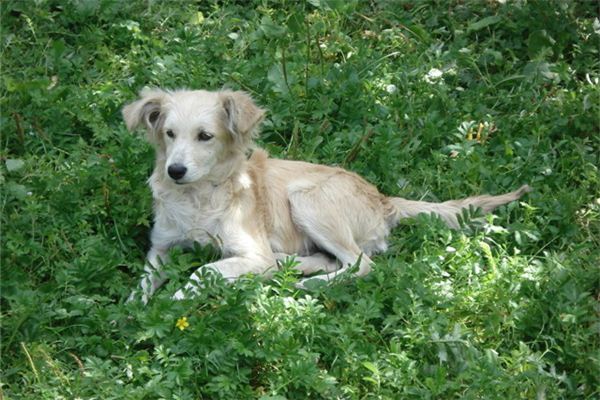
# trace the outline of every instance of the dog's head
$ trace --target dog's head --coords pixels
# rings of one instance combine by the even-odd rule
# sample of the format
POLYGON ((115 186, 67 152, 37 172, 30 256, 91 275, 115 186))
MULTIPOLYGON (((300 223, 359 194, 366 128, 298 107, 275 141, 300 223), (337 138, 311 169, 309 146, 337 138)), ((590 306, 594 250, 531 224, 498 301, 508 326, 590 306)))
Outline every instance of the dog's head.
POLYGON ((204 91, 166 91, 154 89, 144 89, 140 94, 140 99, 123 107, 123 117, 129 130, 133 130, 142 125, 146 126, 148 140, 157 148, 158 163, 164 162, 164 170, 168 178, 179 184, 186 184, 198 181, 210 176, 216 166, 235 155, 244 154, 251 144, 258 125, 264 116, 264 110, 256 106, 250 96, 243 92, 226 90, 214 92, 204 91))

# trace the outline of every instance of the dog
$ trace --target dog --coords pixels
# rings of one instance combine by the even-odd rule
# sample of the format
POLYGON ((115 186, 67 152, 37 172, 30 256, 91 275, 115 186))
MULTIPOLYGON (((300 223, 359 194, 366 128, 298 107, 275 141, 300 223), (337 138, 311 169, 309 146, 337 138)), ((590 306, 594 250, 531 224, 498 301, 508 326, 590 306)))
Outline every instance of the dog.
MULTIPOLYGON (((140 285, 144 304, 166 280, 162 265, 169 260, 168 251, 173 245, 188 246, 196 242, 203 245, 216 243, 222 254, 222 259, 204 266, 218 272, 227 280, 234 280, 245 274, 251 273, 269 276, 276 270, 278 261, 293 255, 298 263, 296 267, 304 276, 318 274, 298 281, 302 288, 308 279, 330 280, 349 269, 358 277, 368 274, 373 264, 370 257, 387 249, 386 238, 401 219, 424 213, 435 213, 451 228, 458 228, 458 216, 463 208, 477 207, 487 214, 499 206, 518 199, 531 189, 526 185, 515 191, 497 196, 484 195, 437 203, 410 200, 383 195, 372 185, 356 174, 342 168, 270 158, 264 150, 255 147, 254 140, 265 113, 246 92, 225 90, 216 91, 143 89, 138 100, 123 107, 123 118, 130 132, 141 126, 146 128, 148 140, 156 149, 155 168, 149 180, 154 202, 154 223, 151 233, 151 244, 140 285)), ((195 296, 203 286, 195 272, 185 287, 174 294, 174 300, 195 296)))

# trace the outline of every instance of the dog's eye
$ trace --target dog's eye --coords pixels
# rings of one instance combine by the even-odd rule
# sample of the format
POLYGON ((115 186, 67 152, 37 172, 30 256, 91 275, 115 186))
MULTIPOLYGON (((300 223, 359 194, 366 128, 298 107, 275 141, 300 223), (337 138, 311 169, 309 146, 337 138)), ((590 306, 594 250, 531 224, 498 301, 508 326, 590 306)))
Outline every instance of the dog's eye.
POLYGON ((213 135, 203 130, 199 132, 197 137, 199 141, 207 141, 213 138, 213 135))
POLYGON ((175 136, 174 132, 173 131, 169 129, 169 130, 166 131, 166 135, 171 138, 174 138, 175 136))

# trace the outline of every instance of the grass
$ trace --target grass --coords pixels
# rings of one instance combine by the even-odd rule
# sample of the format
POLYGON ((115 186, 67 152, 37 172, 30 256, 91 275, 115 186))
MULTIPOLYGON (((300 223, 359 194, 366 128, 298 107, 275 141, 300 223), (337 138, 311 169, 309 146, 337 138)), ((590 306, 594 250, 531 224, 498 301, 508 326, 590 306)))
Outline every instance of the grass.
POLYGON ((597 4, 590 1, 361 1, 353 0, 176 2, 92 0, 6 1, 1 6, 1 196, 1 397, 8 399, 162 399, 218 398, 305 399, 394 399, 398 398, 525 399, 597 398, 600 393, 599 373, 600 155, 599 25, 597 4), (249 276, 230 286, 206 272, 207 289, 194 301, 172 302, 169 296, 183 284, 189 270, 215 256, 213 250, 175 251, 167 270, 172 279, 146 307, 123 303, 141 273, 151 220, 151 196, 145 182, 152 168, 153 152, 140 136, 126 132, 119 109, 144 86, 244 89, 269 111, 260 141, 274 156, 340 165, 362 174, 387 194, 437 201, 483 192, 498 193, 529 183, 535 190, 520 202, 500 208, 494 216, 452 232, 429 215, 408 221, 390 237, 390 251, 376 258, 375 270, 365 279, 348 279, 307 292, 293 289, 298 278, 289 262, 272 281, 249 276))

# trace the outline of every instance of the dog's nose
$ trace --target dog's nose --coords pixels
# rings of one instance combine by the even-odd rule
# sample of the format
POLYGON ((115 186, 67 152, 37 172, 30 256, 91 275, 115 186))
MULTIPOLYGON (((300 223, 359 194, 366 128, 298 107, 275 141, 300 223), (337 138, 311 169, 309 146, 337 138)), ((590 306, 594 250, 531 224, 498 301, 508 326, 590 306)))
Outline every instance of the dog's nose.
POLYGON ((177 180, 181 179, 186 174, 187 170, 187 169, 184 165, 180 164, 173 164, 168 167, 168 174, 172 179, 177 180))

